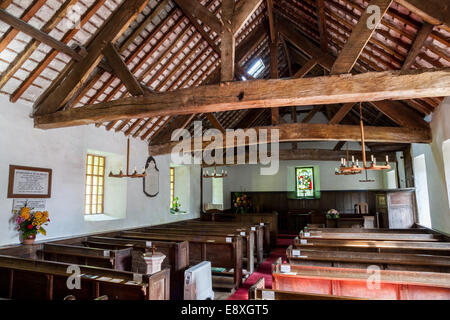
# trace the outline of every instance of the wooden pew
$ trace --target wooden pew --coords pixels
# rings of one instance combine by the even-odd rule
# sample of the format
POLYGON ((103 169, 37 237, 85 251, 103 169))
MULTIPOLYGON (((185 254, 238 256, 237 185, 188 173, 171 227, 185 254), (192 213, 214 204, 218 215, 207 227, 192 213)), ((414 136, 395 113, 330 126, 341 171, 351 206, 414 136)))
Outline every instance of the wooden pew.
POLYGON ((126 239, 134 239, 150 241, 183 241, 185 240, 189 242, 189 258, 190 264, 194 265, 202 261, 211 261, 212 267, 232 268, 232 272, 230 271, 217 273, 213 271, 213 287, 219 289, 236 289, 242 284, 242 238, 234 236, 229 237, 190 235, 167 234, 144 232, 123 231, 119 237, 126 239), (230 276, 232 276, 232 282, 229 281, 230 276))
POLYGON ((402 271, 381 270, 374 274, 371 270, 328 267, 296 266, 285 264, 281 264, 281 258, 272 265, 273 289, 279 290, 319 294, 328 294, 338 296, 346 296, 373 299, 416 300, 450 300, 450 274, 442 273, 402 271))
POLYGON ((305 227, 305 232, 309 232, 316 233, 320 232, 325 233, 394 233, 417 234, 434 234, 430 230, 422 228, 399 229, 377 228, 370 229, 362 228, 323 228, 305 227))
POLYGON ((263 223, 259 224, 240 223, 228 222, 212 222, 197 220, 187 220, 179 222, 157 226, 160 227, 173 227, 175 226, 205 228, 217 230, 226 229, 232 230, 240 232, 256 232, 255 241, 256 247, 255 251, 257 255, 257 259, 258 263, 262 263, 263 259, 263 253, 269 254, 270 250, 270 230, 268 225, 263 223))
POLYGON ((254 259, 255 237, 255 232, 250 230, 233 232, 233 230, 221 229, 215 229, 217 230, 203 228, 199 229, 194 226, 185 227, 177 226, 173 226, 169 227, 155 227, 138 229, 135 231, 144 232, 155 232, 169 234, 194 235, 211 236, 218 236, 227 237, 232 236, 241 237, 243 245, 242 247, 243 253, 247 266, 247 270, 251 275, 254 271, 254 266, 255 262, 254 259))
POLYGON ((441 272, 450 273, 450 257, 446 256, 437 256, 418 254, 395 253, 359 252, 351 252, 316 250, 314 249, 294 249, 290 245, 287 250, 287 254, 288 260, 291 265, 302 265, 323 266, 345 268, 367 268, 374 265, 378 266, 380 269, 391 270, 419 271, 436 272, 441 272))
POLYGON ((209 213, 201 213, 201 220, 208 221, 213 221, 217 222, 222 221, 257 224, 264 223, 270 226, 270 244, 272 248, 276 246, 276 242, 278 237, 278 212, 266 213, 248 213, 244 214, 228 213, 218 213, 213 212, 209 213))
POLYGON ((0 256, 0 297, 17 300, 61 300, 70 295, 75 296, 77 300, 92 300, 106 294, 110 300, 168 300, 170 295, 169 283, 170 269, 165 269, 153 275, 139 275, 128 272, 89 266, 80 266, 81 275, 80 279, 81 283, 80 289, 70 290, 67 285, 68 277, 74 274, 67 271, 71 264, 58 262, 40 261, 8 256, 0 256))
MULTIPOLYGON (((186 241, 151 241, 126 239, 94 236, 87 237, 81 242, 87 247, 107 249, 112 250, 133 247, 133 261, 136 261, 135 257, 150 251, 152 245, 156 246, 156 251, 166 255, 166 257, 162 264, 162 268, 170 268, 170 286, 171 299, 176 300, 182 300, 184 295, 184 272, 189 266, 189 243, 186 241)), ((133 263, 132 262, 131 271, 134 272, 141 273, 143 269, 133 263)))
POLYGON ((124 271, 131 271, 132 248, 110 249, 88 248, 80 246, 67 245, 47 243, 44 243, 38 253, 39 256, 44 260, 71 263, 79 265, 86 265, 107 268, 124 271))
POLYGON ((442 237, 440 235, 430 234, 418 234, 396 233, 382 233, 360 232, 352 232, 354 233, 344 232, 339 233, 337 232, 307 232, 305 233, 300 233, 300 238, 308 240, 309 239, 316 239, 339 240, 371 240, 394 241, 404 241, 427 242, 437 242, 442 240, 442 237))
POLYGON ((425 242, 403 241, 383 241, 361 240, 332 240, 312 238, 310 239, 295 239, 294 243, 294 247, 301 250, 304 249, 319 249, 329 251, 345 251, 372 252, 409 253, 450 256, 450 242, 425 242))
POLYGON ((250 300, 363 300, 359 298, 349 297, 345 297, 323 294, 319 294, 305 293, 286 291, 281 290, 265 289, 265 282, 264 278, 260 278, 254 285, 249 288, 248 296, 250 300))

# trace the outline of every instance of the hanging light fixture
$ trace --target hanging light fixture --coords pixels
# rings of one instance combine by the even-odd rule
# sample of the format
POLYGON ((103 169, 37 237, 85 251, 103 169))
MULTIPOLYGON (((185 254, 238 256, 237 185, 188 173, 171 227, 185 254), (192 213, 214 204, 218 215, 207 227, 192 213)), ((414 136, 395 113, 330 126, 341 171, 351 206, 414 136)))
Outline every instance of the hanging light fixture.
POLYGON ((221 174, 219 174, 217 173, 216 164, 214 164, 214 168, 211 175, 208 170, 204 171, 203 176, 205 178, 225 178, 227 175, 227 171, 222 170, 221 174))
POLYGON ((364 126, 362 116, 362 102, 360 102, 360 128, 361 134, 362 156, 362 166, 359 165, 359 160, 352 156, 352 162, 349 161, 348 144, 347 145, 347 159, 341 157, 341 166, 335 169, 335 175, 350 175, 359 174, 366 170, 388 170, 392 168, 389 164, 389 158, 386 154, 384 165, 377 165, 376 159, 372 154, 371 158, 371 162, 370 166, 367 165, 365 145, 364 126))
POLYGON ((129 171, 129 167, 130 149, 130 140, 128 137, 127 144, 127 165, 126 174, 124 174, 122 169, 121 168, 119 174, 113 174, 111 170, 109 177, 116 178, 144 178, 146 175, 145 168, 142 169, 142 173, 138 174, 136 167, 134 169, 132 173, 130 175, 129 171))

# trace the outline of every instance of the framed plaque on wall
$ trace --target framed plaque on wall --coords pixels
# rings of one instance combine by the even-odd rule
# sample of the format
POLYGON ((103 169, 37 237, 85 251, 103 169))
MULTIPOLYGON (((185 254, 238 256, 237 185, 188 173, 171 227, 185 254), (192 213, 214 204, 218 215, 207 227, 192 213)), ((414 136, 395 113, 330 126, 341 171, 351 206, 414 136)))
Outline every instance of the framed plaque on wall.
POLYGON ((39 168, 10 165, 9 169, 8 198, 51 198, 52 169, 39 168))

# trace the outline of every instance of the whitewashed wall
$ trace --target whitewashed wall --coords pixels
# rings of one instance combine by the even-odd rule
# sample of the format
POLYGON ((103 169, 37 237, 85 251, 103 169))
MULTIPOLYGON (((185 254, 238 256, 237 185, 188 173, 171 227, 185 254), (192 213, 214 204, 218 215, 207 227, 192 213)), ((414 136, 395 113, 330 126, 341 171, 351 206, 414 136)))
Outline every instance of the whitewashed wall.
POLYGON ((433 138, 433 143, 428 145, 422 144, 413 144, 412 151, 413 158, 424 153, 425 159, 427 176, 432 228, 448 233, 450 233, 450 211, 449 200, 450 196, 446 181, 450 177, 446 176, 446 168, 450 168, 450 163, 444 165, 443 150, 443 143, 450 139, 450 97, 447 97, 432 115, 431 125, 433 138))
MULTIPOLYGON (((48 168, 53 169, 52 198, 47 200, 47 208, 50 214, 51 222, 48 228, 48 235, 45 239, 50 239, 148 225, 159 224, 198 217, 200 205, 200 167, 191 167, 190 191, 191 195, 189 214, 174 216, 169 213, 169 178, 170 156, 155 157, 160 171, 160 194, 155 198, 146 197, 143 193, 142 179, 131 179, 127 180, 126 218, 106 221, 85 221, 83 213, 85 187, 84 182, 86 152, 90 149, 117 154, 126 154, 126 139, 123 133, 108 132, 103 128, 97 128, 90 126, 49 130, 45 131, 33 128, 33 122, 29 115, 32 108, 23 105, 10 103, 6 97, 0 95, 0 245, 14 244, 19 242, 19 237, 10 222, 12 215, 11 211, 13 200, 7 198, 9 164, 48 168)), ((148 155, 147 145, 139 139, 131 139, 131 168, 144 166, 148 155)), ((105 201, 108 201, 108 191, 105 189, 105 201)), ((38 241, 45 238, 39 235, 38 241)))

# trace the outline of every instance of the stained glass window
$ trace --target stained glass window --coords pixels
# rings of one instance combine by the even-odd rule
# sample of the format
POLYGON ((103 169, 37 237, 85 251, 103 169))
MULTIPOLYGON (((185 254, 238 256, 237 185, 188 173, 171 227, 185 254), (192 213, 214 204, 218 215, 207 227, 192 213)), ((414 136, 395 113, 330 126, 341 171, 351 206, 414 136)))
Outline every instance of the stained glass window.
POLYGON ((297 167, 296 170, 296 191, 297 197, 301 198, 314 197, 314 168, 312 167, 297 167))

